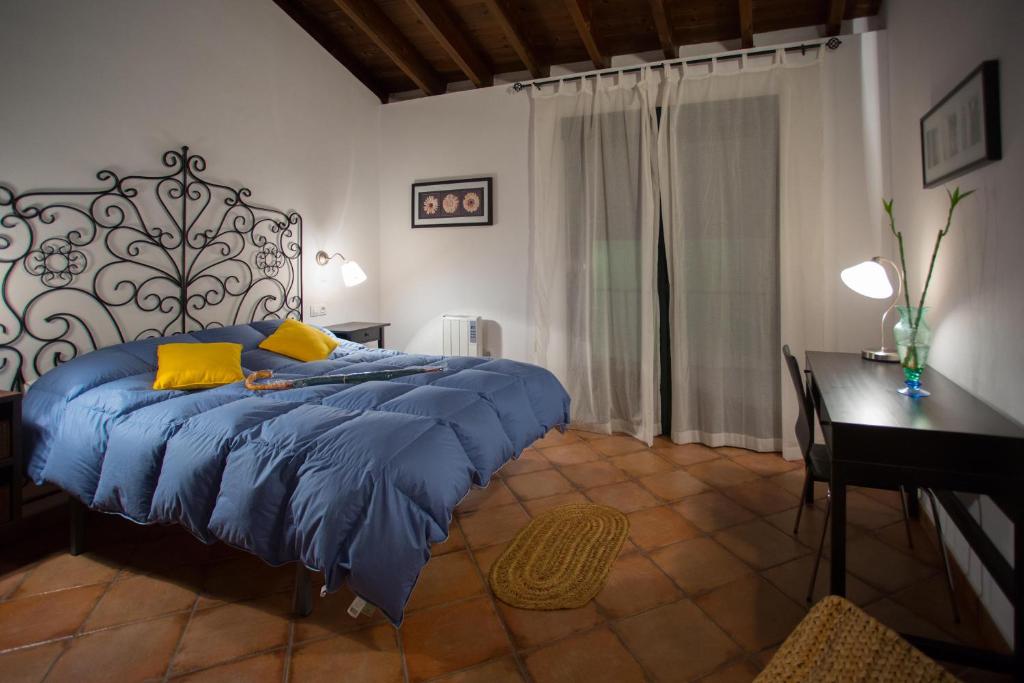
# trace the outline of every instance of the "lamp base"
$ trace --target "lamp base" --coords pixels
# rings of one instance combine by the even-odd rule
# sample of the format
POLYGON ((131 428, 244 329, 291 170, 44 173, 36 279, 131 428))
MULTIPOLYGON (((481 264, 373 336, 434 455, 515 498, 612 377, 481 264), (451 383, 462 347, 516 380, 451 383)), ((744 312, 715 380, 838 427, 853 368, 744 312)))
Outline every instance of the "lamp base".
POLYGON ((862 358, 869 360, 878 362, 897 363, 899 362, 899 357, 896 351, 887 349, 883 347, 879 349, 865 349, 861 351, 862 358))

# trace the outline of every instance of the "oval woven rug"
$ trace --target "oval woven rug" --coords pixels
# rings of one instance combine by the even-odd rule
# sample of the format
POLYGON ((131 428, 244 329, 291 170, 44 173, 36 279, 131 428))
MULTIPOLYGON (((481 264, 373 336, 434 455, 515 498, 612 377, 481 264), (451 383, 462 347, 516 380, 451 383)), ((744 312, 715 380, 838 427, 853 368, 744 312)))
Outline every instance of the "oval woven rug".
POLYGON ((627 517, 616 509, 596 504, 585 503, 564 505, 542 513, 521 530, 491 568, 489 581, 496 597, 514 607, 538 610, 552 610, 582 607, 598 594, 627 536, 629 526, 627 517))

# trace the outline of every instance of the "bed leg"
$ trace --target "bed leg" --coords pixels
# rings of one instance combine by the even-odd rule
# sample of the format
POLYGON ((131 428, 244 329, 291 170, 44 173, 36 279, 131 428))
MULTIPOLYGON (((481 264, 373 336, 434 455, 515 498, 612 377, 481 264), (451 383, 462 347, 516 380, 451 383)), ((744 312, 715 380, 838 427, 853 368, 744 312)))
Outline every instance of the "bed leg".
POLYGON ((300 562, 297 566, 293 596, 293 613, 299 617, 307 617, 312 611, 312 586, 310 572, 306 566, 300 562))
POLYGON ((87 509, 81 502, 72 497, 69 502, 70 532, 70 554, 76 556, 82 554, 86 549, 86 527, 85 525, 87 509))

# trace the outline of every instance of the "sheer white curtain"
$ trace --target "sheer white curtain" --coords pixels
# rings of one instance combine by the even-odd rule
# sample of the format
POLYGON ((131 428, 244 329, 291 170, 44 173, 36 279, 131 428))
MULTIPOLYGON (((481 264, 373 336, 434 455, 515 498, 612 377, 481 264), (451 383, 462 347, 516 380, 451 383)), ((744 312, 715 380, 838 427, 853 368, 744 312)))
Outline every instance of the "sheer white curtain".
POLYGON ((655 147, 655 111, 649 78, 624 76, 620 80, 601 78, 565 83, 532 92, 532 199, 530 303, 533 361, 550 369, 563 381, 572 398, 572 421, 585 428, 602 432, 621 431, 650 443, 660 430, 658 384, 656 264, 658 217, 655 147))
POLYGON ((824 234, 822 207, 823 146, 821 54, 794 65, 781 50, 766 58, 744 59, 738 68, 714 62, 710 68, 670 67, 660 74, 591 78, 532 91, 532 202, 530 300, 531 360, 552 370, 572 394, 573 423, 593 430, 626 432, 650 443, 661 430, 656 267, 659 219, 664 221, 671 283, 672 440, 775 450, 799 457, 791 438, 797 404, 782 369, 781 344, 788 343, 796 353, 822 346, 825 303, 821 295, 824 234))
POLYGON ((702 66, 695 73, 682 66, 668 70, 660 99, 662 115, 658 138, 660 193, 671 289, 672 440, 681 443, 697 441, 714 446, 730 445, 759 450, 780 450, 797 416, 794 392, 781 368, 781 344, 801 349, 819 342, 822 316, 814 265, 823 261, 821 58, 787 65, 785 53, 779 50, 768 62, 702 66))

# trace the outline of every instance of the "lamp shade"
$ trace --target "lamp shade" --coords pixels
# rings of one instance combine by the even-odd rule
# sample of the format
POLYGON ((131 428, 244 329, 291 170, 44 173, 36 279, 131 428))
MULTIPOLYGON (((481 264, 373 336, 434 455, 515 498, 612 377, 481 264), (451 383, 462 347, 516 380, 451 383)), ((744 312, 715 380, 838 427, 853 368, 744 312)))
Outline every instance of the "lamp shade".
POLYGON ((343 282, 346 287, 351 287, 363 283, 367 278, 366 274, 356 261, 346 260, 342 265, 341 269, 343 282))
POLYGON ((367 280, 367 276, 357 262, 345 258, 342 254, 338 253, 331 255, 323 250, 319 250, 315 255, 316 263, 321 266, 327 266, 330 261, 336 257, 340 259, 342 263, 342 276, 343 282, 346 287, 353 287, 367 280))
POLYGON ((860 295, 875 299, 885 299, 893 295, 893 289, 884 267, 878 262, 871 260, 852 266, 841 271, 841 278, 845 285, 860 295))

